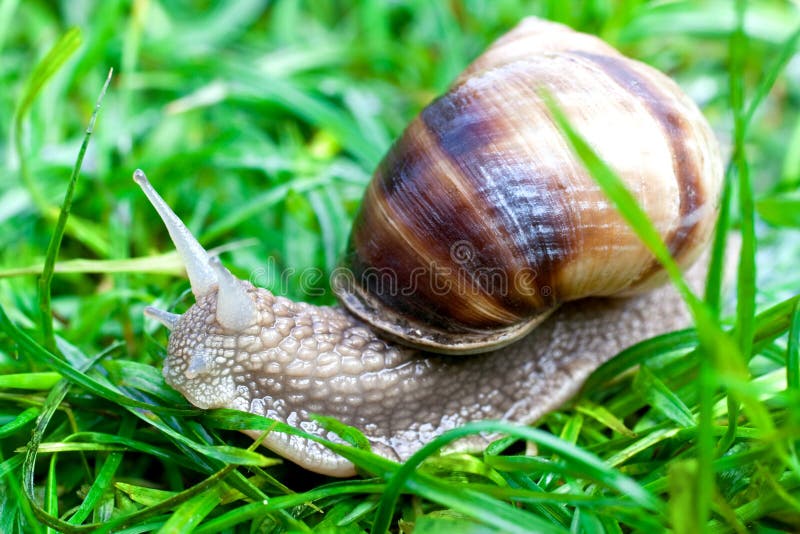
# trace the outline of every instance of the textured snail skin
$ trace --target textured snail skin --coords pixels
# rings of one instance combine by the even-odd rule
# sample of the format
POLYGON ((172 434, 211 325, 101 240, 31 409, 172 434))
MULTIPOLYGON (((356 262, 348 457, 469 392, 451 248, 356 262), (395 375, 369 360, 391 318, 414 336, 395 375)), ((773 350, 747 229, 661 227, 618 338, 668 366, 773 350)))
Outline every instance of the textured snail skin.
MULTIPOLYGON (((380 339, 375 332, 339 307, 317 307, 275 296, 244 281, 239 281, 258 309, 255 324, 238 332, 227 331, 216 320, 216 291, 205 296, 180 317, 170 335, 164 374, 166 381, 199 408, 232 408, 269 417, 338 442, 342 441, 309 419, 310 412, 334 417, 363 431, 377 454, 402 461, 438 434, 471 420, 500 419, 529 423, 558 407, 577 392, 590 372, 625 348, 641 340, 689 325, 689 316, 673 287, 664 287, 631 299, 588 299, 564 305, 523 340, 493 352, 470 356, 442 356, 415 350, 380 339)), ((263 443, 282 456, 310 470, 334 476, 354 475, 353 465, 315 442, 275 432, 268 434, 263 443)), ((461 449, 478 450, 496 436, 474 437, 458 444, 461 449)), ((686 273, 696 287, 704 271, 699 265, 686 273)))
POLYGON ((405 131, 383 160, 369 185, 353 228, 344 262, 358 283, 335 287, 341 302, 353 313, 401 342, 437 352, 468 353, 521 338, 560 303, 592 296, 628 294, 656 286, 665 280, 663 271, 575 155, 551 116, 541 91, 551 93, 572 124, 622 180, 651 219, 678 262, 685 267, 693 263, 707 241, 716 218, 723 166, 715 138, 700 111, 673 81, 655 69, 624 56, 599 39, 550 22, 527 18, 476 59, 445 94, 427 106, 405 131), (391 273, 397 288, 415 287, 414 292, 386 291, 385 273, 391 273))

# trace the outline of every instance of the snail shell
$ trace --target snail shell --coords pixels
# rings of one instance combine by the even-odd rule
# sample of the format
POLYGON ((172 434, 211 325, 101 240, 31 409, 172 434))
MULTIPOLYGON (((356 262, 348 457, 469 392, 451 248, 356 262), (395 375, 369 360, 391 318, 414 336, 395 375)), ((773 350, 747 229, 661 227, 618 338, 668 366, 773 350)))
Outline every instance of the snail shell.
POLYGON ((344 262, 353 276, 336 280, 335 291, 349 311, 404 344, 444 353, 484 352, 523 337, 560 303, 592 296, 624 296, 656 286, 666 279, 658 264, 579 161, 552 118, 541 91, 552 93, 571 123, 624 182, 656 226, 676 260, 685 267, 695 260, 707 240, 716 218, 722 171, 717 143, 700 111, 673 81, 651 67, 625 57, 599 39, 550 22, 528 18, 494 44, 468 67, 447 93, 434 101, 410 124, 375 172, 355 222, 344 262))
MULTIPOLYGON (((617 172, 658 228, 678 262, 688 266, 700 252, 714 222, 723 170, 716 145, 700 112, 669 79, 646 66, 625 58, 598 39, 552 24, 528 18, 472 63, 447 94, 430 104, 402 135, 375 173, 354 226, 345 260, 354 275, 334 281, 345 308, 294 303, 234 277, 206 252, 138 170, 133 176, 161 216, 185 264, 197 302, 181 316, 150 308, 145 311, 171 329, 164 379, 198 408, 237 408, 285 422, 309 433, 342 442, 313 419, 312 413, 332 416, 361 430, 377 454, 402 461, 434 437, 467 421, 504 418, 529 424, 576 393, 590 372, 624 348, 650 336, 687 325, 690 320, 678 294, 667 286, 631 299, 570 301, 586 296, 625 295, 657 285, 664 275, 575 157, 541 101, 542 88, 554 95, 574 126, 617 172), (489 351, 465 358, 433 353, 388 339, 445 352, 489 351), (541 320, 541 327, 519 342, 500 348, 523 335, 541 320), (388 272, 389 292, 380 287, 388 272)), ((271 431, 262 443, 308 469, 336 476, 353 475, 354 465, 312 440, 271 431)), ((460 447, 478 448, 494 436, 475 436, 460 447)), ((690 280, 702 280, 702 269, 696 266, 687 273, 690 280)))

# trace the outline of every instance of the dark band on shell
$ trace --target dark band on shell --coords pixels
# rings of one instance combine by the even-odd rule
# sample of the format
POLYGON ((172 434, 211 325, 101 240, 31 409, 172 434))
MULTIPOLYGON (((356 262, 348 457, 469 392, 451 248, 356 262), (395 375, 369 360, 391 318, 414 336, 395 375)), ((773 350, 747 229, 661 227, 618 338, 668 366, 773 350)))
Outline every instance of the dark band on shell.
MULTIPOLYGON (((703 208, 706 192, 699 175, 702 169, 702 163, 697 160, 703 153, 693 153, 687 145, 687 139, 691 138, 691 126, 687 121, 684 113, 679 113, 674 106, 668 105, 670 97, 633 68, 629 59, 612 56, 606 56, 582 52, 578 54, 597 64, 613 79, 643 103, 650 111, 654 119, 660 123, 673 153, 674 171, 680 196, 680 218, 682 222, 666 236, 665 242, 672 255, 680 262, 685 263, 684 256, 691 253, 694 242, 698 239, 705 239, 694 235, 702 230, 703 219, 695 216, 703 208)), ((640 280, 646 279, 660 269, 660 264, 654 258, 650 268, 642 273, 640 280)))

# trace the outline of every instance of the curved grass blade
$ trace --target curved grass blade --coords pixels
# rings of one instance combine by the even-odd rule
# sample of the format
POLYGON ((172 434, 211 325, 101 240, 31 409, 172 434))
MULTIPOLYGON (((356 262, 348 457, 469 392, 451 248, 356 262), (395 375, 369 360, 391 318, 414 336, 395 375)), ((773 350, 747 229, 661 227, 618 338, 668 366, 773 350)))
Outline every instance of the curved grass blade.
MULTIPOLYGON (((402 479, 407 482, 404 489, 491 525, 499 526, 506 531, 513 532, 534 530, 544 532, 564 532, 554 525, 528 512, 514 508, 506 503, 460 488, 445 484, 429 476, 416 472, 412 467, 402 479), (524 530, 524 525, 531 525, 524 530)), ((302 437, 322 444, 352 462, 363 471, 394 481, 402 466, 368 451, 351 446, 334 443, 285 424, 253 414, 224 409, 209 411, 202 419, 212 427, 234 430, 251 430, 274 431, 302 437)), ((545 442, 564 445, 557 450, 563 459, 576 461, 587 478, 598 474, 597 468, 603 465, 599 459, 543 431, 503 422, 485 421, 467 425, 444 434, 432 442, 435 446, 424 450, 434 452, 447 441, 452 441, 466 435, 481 432, 502 432, 526 439, 543 436, 542 440, 532 439, 541 445, 545 442)), ((618 473, 599 476, 601 482, 619 489, 621 493, 635 496, 634 500, 641 504, 642 489, 630 479, 618 473)))
MULTIPOLYGON (((710 308, 697 298, 688 287, 675 261, 650 220, 613 170, 603 161, 586 141, 572 126, 551 94, 543 95, 551 113, 573 148, 575 153, 627 222, 662 265, 686 303, 693 317, 701 347, 709 359, 704 359, 698 384, 701 404, 699 426, 701 430, 698 451, 700 466, 697 479, 698 493, 704 500, 697 506, 698 524, 705 524, 709 513, 713 482, 710 466, 713 456, 711 408, 712 393, 716 388, 721 376, 728 376, 734 381, 745 383, 749 376, 745 354, 749 354, 748 347, 734 343, 733 339, 723 331, 710 308)), ((775 422, 766 407, 756 396, 744 395, 740 400, 745 403, 749 417, 767 436, 775 432, 775 422)), ((774 441, 776 455, 787 465, 791 465, 795 470, 800 469, 788 454, 783 443, 774 441)), ((743 244, 742 258, 752 257, 752 249, 743 244)), ((755 271, 746 266, 739 270, 746 276, 755 271)), ((744 307, 740 317, 746 317, 752 311, 744 307)), ((753 324, 751 319, 742 322, 744 327, 753 324)), ((753 332, 741 334, 739 339, 744 339, 753 332)), ((741 294, 746 298, 749 290, 744 289, 741 294)))
POLYGON ((666 245, 655 227, 630 191, 616 174, 599 156, 569 122, 564 112, 551 94, 545 92, 542 95, 551 113, 582 163, 631 228, 665 269, 676 288, 689 306, 696 321, 704 315, 703 306, 685 282, 680 268, 672 257, 666 245))
MULTIPOLYGON (((423 461, 446 445, 468 435, 481 432, 500 432, 519 437, 535 443, 541 448, 556 452, 562 460, 580 466, 585 477, 599 482, 614 489, 627 496, 644 509, 654 511, 660 510, 661 504, 655 497, 640 486, 632 479, 613 469, 597 457, 577 447, 541 430, 497 421, 481 421, 468 424, 444 433, 427 444, 408 459, 390 478, 383 496, 377 510, 372 532, 381 533, 388 529, 400 491, 407 485, 412 474, 423 461)), ((503 525, 504 529, 514 525, 503 525)))
POLYGON ((281 460, 267 457, 254 451, 227 445, 206 445, 188 438, 180 432, 175 430, 154 415, 129 408, 130 412, 149 424, 155 427, 161 432, 176 441, 208 458, 212 458, 224 464, 239 465, 250 465, 263 467, 278 464, 281 460))
POLYGON ((620 375, 626 371, 654 357, 671 352, 697 347, 698 339, 696 331, 692 329, 688 329, 660 335, 638 343, 624 350, 612 359, 600 366, 589 378, 583 386, 583 391, 590 391, 620 375))
POLYGON ((228 530, 236 525, 274 511, 289 509, 328 497, 353 494, 373 494, 378 495, 384 490, 384 485, 370 481, 350 481, 342 483, 334 483, 319 487, 302 493, 273 497, 267 500, 251 503, 225 513, 211 520, 200 526, 195 530, 196 534, 214 534, 228 530))
POLYGON ((37 343, 29 336, 12 323, 2 306, 0 306, 0 328, 25 351, 27 355, 46 366, 51 368, 61 375, 99 397, 129 408, 138 408, 156 412, 187 415, 197 413, 197 409, 189 408, 175 408, 150 404, 132 399, 121 394, 73 367, 68 363, 53 354, 37 343))
MULTIPOLYGON (((22 471, 22 489, 36 517, 48 527, 64 531, 63 527, 67 526, 67 532, 71 530, 69 525, 58 518, 58 513, 53 514, 46 494, 43 508, 37 502, 37 495, 34 477, 36 460, 45 431, 51 419, 68 392, 72 385, 66 380, 62 380, 51 389, 42 407, 42 412, 33 431, 31 439, 26 448, 22 471)), ((82 372, 89 369, 104 353, 100 353, 92 360, 87 360, 77 372, 82 372)), ((48 484, 52 481, 52 477, 48 477, 48 484)))
POLYGON ((696 425, 695 417, 682 400, 646 366, 641 366, 634 381, 634 386, 652 407, 680 426, 686 428, 690 428, 696 425))
MULTIPOLYGON (((738 176, 740 222, 742 242, 737 277, 737 302, 736 325, 737 339, 742 358, 747 362, 752 354, 755 325, 755 280, 756 274, 755 255, 756 251, 755 226, 755 208, 746 152, 745 141, 747 130, 747 119, 744 107, 744 86, 743 73, 747 39, 744 28, 746 3, 740 0, 736 2, 736 29, 731 36, 729 52, 730 56, 729 81, 731 107, 734 117, 734 145, 732 161, 738 176)), ((717 457, 728 450, 734 439, 738 422, 739 402, 735 395, 728 392, 728 431, 718 443, 716 449, 717 457)))
POLYGON ((798 300, 795 305, 792 315, 789 333, 787 351, 787 390, 791 391, 800 392, 800 300, 798 300))
POLYGON ((163 534, 182 533, 191 533, 215 508, 221 504, 222 498, 222 493, 225 489, 222 484, 217 484, 207 490, 197 495, 188 500, 177 507, 171 516, 162 526, 158 532, 163 534))
POLYGON ((64 442, 68 443, 75 442, 87 442, 111 445, 117 445, 126 449, 139 451, 155 457, 165 462, 178 465, 189 469, 193 469, 194 465, 178 455, 165 449, 152 444, 133 439, 122 435, 114 435, 97 432, 77 432, 65 438, 64 442))
MULTIPOLYGON (((23 465, 23 490, 27 499, 31 504, 35 515, 42 523, 61 532, 71 533, 92 531, 97 532, 110 532, 132 523, 167 511, 214 486, 222 480, 236 467, 232 464, 227 466, 198 484, 156 505, 131 514, 116 518, 103 524, 97 523, 82 525, 73 525, 49 513, 36 504, 36 487, 34 481, 34 469, 38 450, 47 427, 53 415, 71 387, 70 383, 65 380, 58 384, 52 389, 45 402, 42 413, 27 449, 23 465)), ((105 354, 101 353, 93 360, 89 360, 80 371, 85 371, 105 354)))
POLYGON ((91 116, 68 183, 63 202, 56 225, 47 250, 43 270, 38 282, 40 319, 45 347, 51 352, 57 352, 56 342, 53 330, 51 307, 51 285, 55 264, 65 231, 72 204, 72 200, 83 161, 101 104, 111 80, 114 69, 110 69, 108 75, 97 99, 95 107, 91 116))
POLYGON ((28 373, 9 374, 0 376, 0 388, 7 388, 31 390, 47 390, 54 386, 62 377, 60 374, 52 372, 34 372, 28 373))
POLYGON ((723 180, 723 187, 720 200, 720 209, 717 224, 715 228, 711 249, 711 255, 707 274, 704 299, 714 317, 719 321, 722 304, 722 290, 725 266, 725 258, 728 241, 728 234, 731 224, 732 172, 732 166, 728 163, 723 180))
MULTIPOLYGON (((100 468, 82 502, 67 521, 69 524, 76 525, 83 523, 89 516, 90 513, 100 504, 101 500, 111 486, 115 475, 123 459, 123 452, 112 452, 104 459, 100 468)), ((134 419, 129 417, 123 418, 119 433, 120 438, 124 439, 132 437, 135 428, 134 419)))
POLYGON ((23 146, 23 121, 39 93, 49 80, 77 50, 81 43, 81 34, 79 28, 71 28, 57 41, 48 53, 37 65, 26 84, 23 95, 18 104, 14 113, 13 134, 17 156, 19 160, 21 179, 27 189, 40 212, 45 213, 49 210, 49 205, 44 196, 38 188, 30 175, 23 146))
MULTIPOLYGON (((730 206, 732 187, 732 172, 735 166, 730 163, 726 167, 719 219, 715 233, 706 288, 706 301, 712 309, 715 315, 719 315, 721 299, 722 269, 726 244, 726 235, 730 225, 730 206)), ((800 26, 787 39, 781 47, 777 58, 757 87, 752 98, 747 107, 740 127, 746 130, 752 120, 753 116, 765 98, 769 93, 791 58, 795 55, 800 38, 800 26)), ((792 209, 791 205, 784 207, 771 206, 774 209, 759 209, 763 219, 766 214, 782 214, 790 220, 800 221, 800 218, 791 216, 797 211, 792 209)), ((782 218, 780 223, 785 224, 782 218)), ((745 137, 747 132, 742 132, 745 137)))
MULTIPOLYGON (((597 154, 586 141, 572 126, 551 94, 545 93, 543 96, 551 113, 583 164, 613 203, 620 214, 662 265, 686 303, 694 320, 700 344, 711 358, 719 371, 723 371, 741 379, 746 379, 749 374, 740 350, 730 337, 720 327, 710 310, 691 290, 686 283, 678 266, 653 224, 617 175, 597 154)), ((774 427, 767 411, 757 403, 750 403, 754 418, 770 428, 774 427)))
POLYGON ((12 435, 32 421, 33 421, 39 416, 40 410, 35 407, 29 407, 21 413, 13 420, 0 427, 0 438, 12 435))

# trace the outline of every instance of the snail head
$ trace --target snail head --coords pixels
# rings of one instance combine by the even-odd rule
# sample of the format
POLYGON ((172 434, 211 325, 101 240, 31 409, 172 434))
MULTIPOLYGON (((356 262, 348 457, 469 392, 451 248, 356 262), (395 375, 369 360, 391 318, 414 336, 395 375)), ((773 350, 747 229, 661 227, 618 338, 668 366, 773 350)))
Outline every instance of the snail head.
POLYGON ((133 176, 163 221, 186 269, 196 302, 183 316, 152 307, 145 308, 146 315, 160 322, 173 332, 170 339, 164 373, 168 383, 185 394, 193 404, 202 407, 226 406, 236 395, 231 373, 236 367, 234 354, 240 341, 251 331, 255 332, 270 324, 272 294, 234 276, 215 258, 206 251, 148 181, 144 172, 137 169, 133 176))

